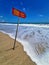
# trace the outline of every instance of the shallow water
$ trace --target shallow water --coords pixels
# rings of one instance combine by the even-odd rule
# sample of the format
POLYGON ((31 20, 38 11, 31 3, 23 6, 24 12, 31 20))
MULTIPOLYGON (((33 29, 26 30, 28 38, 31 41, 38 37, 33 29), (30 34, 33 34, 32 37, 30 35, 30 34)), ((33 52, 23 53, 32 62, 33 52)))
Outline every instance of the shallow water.
MULTIPOLYGON (((21 41, 21 43, 24 47, 24 49, 30 57, 31 59, 37 63, 37 65, 49 65, 49 28, 45 27, 41 27, 31 26, 21 26, 23 25, 19 26, 17 39, 20 43, 21 41)), ((16 25, 7 25, 3 24, 5 25, 0 24, 0 31, 7 33, 10 37, 14 38, 15 37, 16 25)), ((29 25, 29 24, 28 23, 28 25, 29 25)), ((49 25, 48 24, 48 26, 49 26, 49 25)))

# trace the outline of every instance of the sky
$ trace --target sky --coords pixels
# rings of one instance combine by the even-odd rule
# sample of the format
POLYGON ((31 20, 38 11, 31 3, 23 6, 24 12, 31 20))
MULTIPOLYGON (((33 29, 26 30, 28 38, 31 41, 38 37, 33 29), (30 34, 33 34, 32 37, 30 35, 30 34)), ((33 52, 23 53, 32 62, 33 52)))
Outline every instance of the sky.
POLYGON ((17 23, 18 21, 18 17, 17 16, 13 16, 12 13, 12 8, 15 8, 25 13, 26 14, 26 18, 25 19, 23 18, 19 18, 19 23, 28 23, 26 24, 31 23, 29 24, 33 23, 31 24, 36 23, 34 24, 38 23, 41 24, 39 23, 43 24, 41 23, 45 24, 43 23, 49 23, 49 0, 0 0, 0 22, 4 22, 13 23, 17 23))

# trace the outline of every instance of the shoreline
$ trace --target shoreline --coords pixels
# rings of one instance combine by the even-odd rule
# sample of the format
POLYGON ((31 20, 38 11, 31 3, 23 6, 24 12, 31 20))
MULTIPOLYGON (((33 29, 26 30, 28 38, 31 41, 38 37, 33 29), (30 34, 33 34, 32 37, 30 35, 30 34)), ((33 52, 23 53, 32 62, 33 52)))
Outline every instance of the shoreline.
MULTIPOLYGON (((23 56, 20 56, 20 57, 18 56, 19 57, 19 60, 22 57, 23 60, 21 60, 22 64, 19 65, 27 65, 27 64, 30 65, 31 64, 31 65, 36 65, 36 63, 31 60, 31 58, 28 56, 27 53, 24 51, 23 46, 17 41, 17 45, 20 46, 18 47, 19 49, 17 49, 15 48, 15 50, 14 51, 11 49, 11 51, 10 51, 12 54, 11 55, 13 54, 13 52, 16 52, 16 50, 17 50, 17 52, 19 52, 19 55, 20 55, 20 53, 22 53, 23 54, 23 56), (25 60, 26 64, 23 61, 24 59, 23 58, 25 58, 26 57, 27 61, 25 60), (21 49, 21 52, 18 51, 21 49), (27 61, 30 61, 27 63, 27 61), (29 64, 29 63, 31 63, 29 64), (20 48, 21 47, 21 48, 20 48), (24 63, 24 64, 23 63, 24 63)), ((6 50, 8 48, 9 49, 10 46, 11 45, 11 47, 14 45, 12 44, 14 40, 14 39, 10 38, 10 36, 7 34, 0 32, 1 40, 0 41, 1 42, 0 45, 1 45, 0 50, 1 53, 0 53, 0 56, 1 54, 3 55, 2 53, 5 53, 5 52, 3 52, 3 49, 6 50), (11 44, 9 43, 9 44, 6 44, 6 42, 12 42, 11 44), (4 38, 9 39, 5 41, 4 38), (5 43, 6 45, 3 44, 2 46, 2 43, 5 43), (10 41, 7 41, 10 40, 10 41), (2 52, 1 49, 2 49, 2 52), (6 46, 7 45, 7 47, 6 46), (3 40, 2 39, 3 39, 3 40), (9 45, 9 46, 8 45, 9 45)), ((15 55, 14 56, 17 55, 17 53, 15 53, 15 55)), ((9 62, 13 60, 10 58, 11 60, 9 62)), ((9 51, 6 52, 7 54, 9 51)), ((6 55, 4 54, 5 56, 6 57, 6 55)), ((0 59, 1 60, 1 59, 3 60, 2 58, 0 59)), ((14 57, 14 59, 16 58, 14 57)), ((8 59, 7 57, 6 59, 8 59)), ((4 63, 2 65, 4 65, 4 63)), ((16 65, 15 63, 14 65, 16 65)), ((13 61, 16 62, 16 61, 13 61)), ((5 59, 5 58, 3 57, 5 59)), ((18 63, 20 63, 18 62, 18 63)), ((1 56, 2 57, 2 56, 1 56)), ((8 57, 8 56, 7 56, 8 57)), ((17 60, 17 59, 16 59, 17 60)), ((1 61, 2 62, 2 61, 1 61)), ((10 64, 11 65, 11 64, 10 64)), ((18 64, 17 65, 18 65, 18 64)))

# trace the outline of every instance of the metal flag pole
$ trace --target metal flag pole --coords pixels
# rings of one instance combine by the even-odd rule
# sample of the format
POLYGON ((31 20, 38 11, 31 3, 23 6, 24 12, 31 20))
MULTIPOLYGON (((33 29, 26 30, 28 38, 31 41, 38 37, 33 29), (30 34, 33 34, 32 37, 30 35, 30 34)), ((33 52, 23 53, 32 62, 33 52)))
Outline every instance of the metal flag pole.
POLYGON ((15 48, 16 40, 18 31, 19 21, 19 16, 18 18, 18 22, 16 30, 15 38, 13 47, 13 51, 15 48))

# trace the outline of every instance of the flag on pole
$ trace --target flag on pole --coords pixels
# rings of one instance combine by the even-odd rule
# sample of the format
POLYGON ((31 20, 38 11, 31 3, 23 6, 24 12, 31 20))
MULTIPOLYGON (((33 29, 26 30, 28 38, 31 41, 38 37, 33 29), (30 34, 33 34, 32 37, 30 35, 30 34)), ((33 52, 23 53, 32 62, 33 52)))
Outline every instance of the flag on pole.
POLYGON ((24 18, 26 18, 26 14, 25 13, 18 10, 14 8, 12 8, 12 13, 14 16, 18 16, 18 22, 16 32, 14 43, 13 50, 15 49, 16 40, 18 31, 19 21, 19 17, 24 18))
POLYGON ((19 17, 24 18, 26 18, 26 14, 25 13, 18 10, 14 8, 12 8, 12 14, 19 17))

